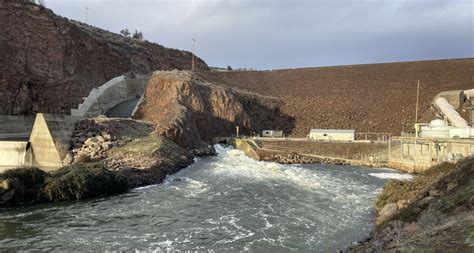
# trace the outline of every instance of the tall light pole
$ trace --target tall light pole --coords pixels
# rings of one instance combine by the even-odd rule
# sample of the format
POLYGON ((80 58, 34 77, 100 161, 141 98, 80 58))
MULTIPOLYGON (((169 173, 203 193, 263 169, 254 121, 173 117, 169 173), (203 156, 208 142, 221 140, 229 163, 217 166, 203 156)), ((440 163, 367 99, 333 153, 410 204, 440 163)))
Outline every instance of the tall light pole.
POLYGON ((193 43, 192 54, 192 71, 194 71, 195 67, 195 41, 197 40, 193 39, 192 38, 193 43))
POLYGON ((87 7, 85 7, 85 12, 86 10, 85 15, 85 21, 87 25, 88 22, 88 12, 89 8, 87 7))

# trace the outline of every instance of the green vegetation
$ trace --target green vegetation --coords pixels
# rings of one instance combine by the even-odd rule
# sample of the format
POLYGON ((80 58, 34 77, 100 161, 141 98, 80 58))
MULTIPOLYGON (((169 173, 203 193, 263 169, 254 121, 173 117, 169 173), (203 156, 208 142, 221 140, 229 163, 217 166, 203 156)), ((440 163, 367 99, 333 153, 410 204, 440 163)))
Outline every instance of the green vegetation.
POLYGON ((455 168, 456 168, 456 164, 444 162, 438 165, 434 166, 423 172, 417 175, 413 180, 409 181, 389 180, 384 187, 383 192, 379 195, 375 205, 379 211, 384 206, 389 203, 396 203, 400 200, 408 200, 413 198, 421 191, 426 188, 430 186, 455 168))
POLYGON ((155 134, 151 134, 145 137, 135 139, 124 145, 110 150, 110 154, 118 155, 123 157, 128 156, 154 156, 160 153, 163 157, 169 158, 178 154, 177 150, 182 150, 182 148, 170 140, 164 137, 155 134))
POLYGON ((470 247, 474 247, 474 229, 471 229, 468 236, 465 241, 465 245, 466 244, 470 247))
POLYGON ((21 183, 24 185, 30 186, 35 185, 41 185, 44 183, 46 176, 47 178, 47 173, 37 168, 26 168, 22 169, 14 169, 6 170, 4 173, 0 174, 0 179, 9 181, 11 183, 21 183))
POLYGON ((36 168, 12 169, 0 174, 0 199, 6 203, 22 203, 45 200, 48 201, 57 201, 79 199, 96 196, 112 194, 126 191, 128 188, 128 182, 125 177, 115 172, 107 170, 103 164, 97 163, 86 163, 62 168, 50 174, 36 168))
POLYGON ((63 168, 53 173, 46 181, 46 183, 42 190, 42 192, 45 198, 50 201, 57 201, 77 199, 123 192, 128 189, 128 184, 126 178, 114 172, 107 170, 103 164, 99 163, 87 163, 85 164, 75 165, 63 168))

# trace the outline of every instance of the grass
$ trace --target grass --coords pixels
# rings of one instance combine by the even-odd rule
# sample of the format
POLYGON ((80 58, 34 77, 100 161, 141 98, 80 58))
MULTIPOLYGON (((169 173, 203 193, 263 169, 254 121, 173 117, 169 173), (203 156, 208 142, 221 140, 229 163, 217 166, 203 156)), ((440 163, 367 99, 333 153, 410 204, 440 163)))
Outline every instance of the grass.
POLYGON ((6 170, 4 173, 0 174, 0 179, 17 182, 20 182, 25 185, 34 185, 43 184, 47 175, 47 173, 37 168, 25 168, 21 169, 14 169, 6 170))
POLYGON ((120 147, 115 148, 109 151, 112 156, 125 157, 129 156, 132 157, 148 156, 149 157, 160 155, 164 159, 171 159, 180 155, 184 152, 183 148, 182 148, 170 140, 162 136, 159 136, 155 134, 151 134, 141 138, 135 139, 124 145, 120 147))
POLYGON ((456 164, 446 162, 430 167, 429 169, 419 174, 410 181, 389 180, 385 185, 383 191, 378 197, 375 205, 378 210, 382 209, 386 204, 391 203, 396 203, 400 200, 408 200, 413 198, 421 191, 426 188, 430 186, 455 168, 456 168, 456 164))
POLYGON ((107 170, 103 164, 99 163, 87 163, 85 164, 75 165, 63 168, 55 172, 47 179, 42 191, 43 197, 50 201, 56 201, 80 199, 89 197, 112 194, 126 191, 128 188, 128 184, 127 179, 118 173, 107 170))
POLYGON ((154 134, 151 134, 148 136, 137 139, 131 141, 122 147, 115 148, 110 152, 127 153, 125 154, 135 155, 135 154, 151 156, 158 150, 165 148, 168 144, 165 139, 161 137, 154 134))

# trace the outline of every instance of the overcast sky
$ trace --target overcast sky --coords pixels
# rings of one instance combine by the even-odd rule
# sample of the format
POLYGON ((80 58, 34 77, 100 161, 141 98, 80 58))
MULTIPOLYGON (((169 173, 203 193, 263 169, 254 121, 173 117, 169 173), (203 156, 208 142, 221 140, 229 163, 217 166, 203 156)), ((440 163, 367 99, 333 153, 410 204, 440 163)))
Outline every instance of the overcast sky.
POLYGON ((60 0, 45 0, 47 6, 60 15, 84 22, 88 6, 88 24, 118 33, 123 28, 142 30, 146 39, 168 47, 191 50, 193 37, 196 41, 197 54, 212 66, 227 66, 266 69, 372 63, 419 60, 474 57, 474 11, 473 0, 259 0, 80 0, 70 1, 60 0))

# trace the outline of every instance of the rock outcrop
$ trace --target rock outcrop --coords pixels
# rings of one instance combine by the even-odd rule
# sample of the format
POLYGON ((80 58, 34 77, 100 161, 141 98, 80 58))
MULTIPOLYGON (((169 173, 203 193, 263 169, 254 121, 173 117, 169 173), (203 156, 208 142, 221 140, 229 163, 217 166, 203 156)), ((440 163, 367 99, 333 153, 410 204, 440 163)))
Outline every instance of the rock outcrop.
POLYGON ((263 96, 234 89, 215 83, 208 82, 192 72, 182 71, 155 71, 147 84, 144 101, 140 106, 135 116, 140 119, 151 121, 155 123, 157 133, 168 137, 180 146, 190 149, 202 148, 203 141, 211 141, 212 137, 223 136, 229 136, 235 134, 237 125, 241 134, 247 134, 280 125, 291 125, 292 119, 280 113, 279 108, 281 100, 271 97, 263 96))
MULTIPOLYGON (((0 114, 23 114, 39 112, 60 113, 70 114, 70 108, 76 108, 82 101, 82 97, 87 96, 92 89, 101 85, 113 78, 128 72, 141 73, 147 73, 159 69, 169 70, 176 69, 190 69, 192 56, 190 52, 167 48, 157 44, 128 38, 78 22, 55 15, 51 10, 31 3, 25 0, 0 0, 0 83, 0 114)), ((204 60, 196 58, 197 69, 209 69, 204 60)))

